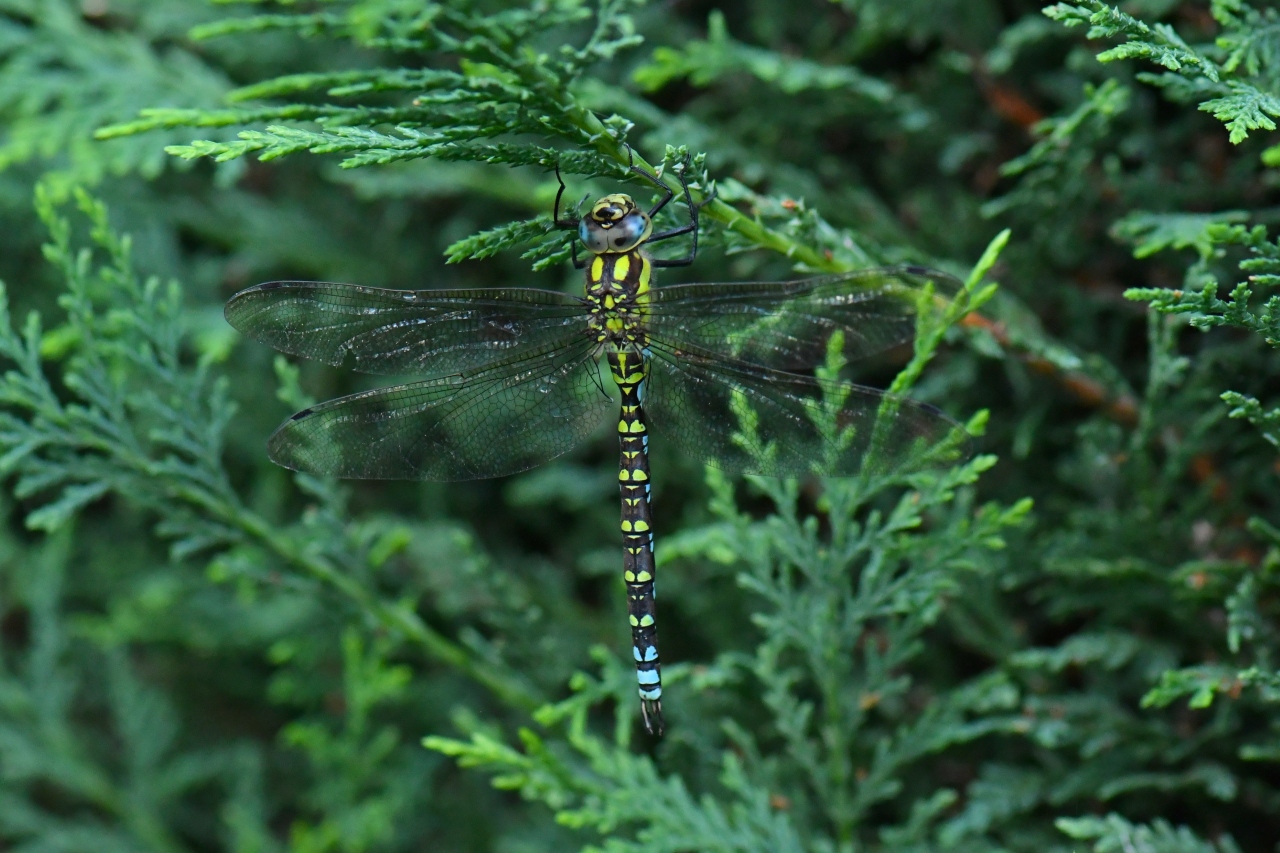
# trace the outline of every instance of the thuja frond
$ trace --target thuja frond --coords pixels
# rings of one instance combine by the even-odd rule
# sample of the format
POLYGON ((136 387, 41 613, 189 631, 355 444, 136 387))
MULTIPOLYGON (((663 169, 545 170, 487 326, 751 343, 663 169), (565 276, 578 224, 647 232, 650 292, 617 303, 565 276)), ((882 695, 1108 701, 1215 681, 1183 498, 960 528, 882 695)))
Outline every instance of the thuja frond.
POLYGON ((1225 96, 1208 100, 1201 104, 1201 109, 1212 114, 1226 125, 1232 143, 1239 143, 1248 137, 1248 132, 1252 130, 1273 130, 1277 127, 1273 117, 1280 116, 1280 97, 1248 83, 1237 81, 1230 81, 1226 84, 1227 92, 1225 96))
POLYGON ((1015 191, 985 204, 982 212, 988 216, 996 216, 1016 206, 1042 206, 1050 203, 1050 187, 1056 186, 1064 175, 1085 171, 1091 156, 1090 144, 1105 134, 1114 118, 1129 108, 1130 90, 1115 80, 1107 80, 1100 86, 1086 85, 1082 102, 1066 116, 1044 119, 1034 129, 1039 138, 1029 151, 1004 163, 1000 168, 1004 176, 1020 178, 1015 191))
POLYGON ((97 182, 107 175, 136 171, 152 178, 164 170, 168 162, 153 139, 119 140, 107 145, 92 143, 92 133, 104 124, 126 120, 140 110, 158 103, 188 106, 217 102, 231 87, 225 76, 177 43, 163 16, 145 17, 137 29, 98 26, 101 14, 70 0, 50 0, 41 3, 7 4, 0 12, 0 26, 5 34, 0 43, 0 119, 5 128, 0 139, 0 171, 33 161, 43 161, 64 174, 58 185, 63 190, 73 181, 97 182))
MULTIPOLYGON (((238 114, 240 123, 305 118, 317 122, 316 128, 268 127, 266 131, 245 132, 238 144, 203 143, 171 150, 183 157, 235 158, 251 153, 270 158, 298 151, 345 154, 345 167, 402 158, 432 157, 454 145, 482 138, 534 134, 620 157, 622 137, 574 105, 567 89, 586 65, 607 58, 636 40, 625 12, 630 0, 611 0, 601 6, 593 33, 582 48, 566 47, 555 53, 528 53, 513 48, 537 35, 578 23, 592 15, 584 2, 559 2, 543 8, 515 9, 493 16, 459 6, 437 6, 429 13, 378 16, 371 11, 376 4, 357 2, 335 3, 322 15, 279 14, 238 19, 196 33, 197 37, 210 38, 244 30, 294 29, 309 37, 351 38, 369 47, 395 46, 399 50, 446 51, 457 56, 461 71, 393 69, 369 73, 294 75, 239 91, 236 101, 307 93, 339 99, 385 91, 417 92, 412 101, 396 107, 334 103, 308 109, 303 105, 263 110, 248 109, 221 113, 218 122, 238 114), (375 131, 374 126, 394 127, 394 132, 375 131)), ((164 111, 144 115, 140 121, 100 132, 105 137, 134 133, 151 128, 201 124, 205 114, 164 111)), ((540 162, 546 158, 518 154, 519 146, 487 151, 493 162, 540 162)))
MULTIPOLYGON (((217 792, 215 800, 239 812, 242 829, 263 828, 251 813, 261 800, 231 793, 256 787, 262 781, 258 752, 246 744, 222 744, 193 749, 185 744, 179 714, 169 697, 141 679, 126 651, 109 643, 92 643, 74 619, 68 588, 74 543, 72 526, 65 526, 25 553, 25 559, 4 558, 4 603, 25 613, 31 621, 32 643, 20 652, 8 643, 0 662, 0 756, 5 768, 0 808, 0 825, 6 842, 30 849, 92 849, 118 853, 140 850, 173 853, 185 849, 172 823, 186 798, 217 792), (83 696, 90 691, 101 697, 89 714, 83 696), (57 791, 58 806, 51 807, 49 791, 57 791)), ((13 541, 4 541, 6 554, 15 554, 13 541)))
POLYGON ((719 781, 730 792, 727 801, 694 795, 678 776, 662 776, 649 758, 618 750, 584 731, 584 718, 577 717, 570 741, 578 755, 575 760, 566 760, 536 733, 525 729, 520 733, 521 749, 513 748, 478 730, 467 740, 433 737, 425 740, 426 747, 454 757, 462 766, 475 767, 494 775, 494 787, 518 792, 553 809, 560 824, 606 839, 601 847, 587 846, 585 850, 618 852, 691 849, 740 853, 762 850, 799 851, 808 849, 802 834, 785 813, 772 808, 770 791, 748 775, 740 762, 726 752, 719 781))
POLYGON ((1135 211, 1113 225, 1110 234, 1117 240, 1134 244, 1134 258, 1145 258, 1167 249, 1193 248, 1201 260, 1205 261, 1214 255, 1216 243, 1210 236, 1209 226, 1242 222, 1249 218, 1245 211, 1226 211, 1202 214, 1194 213, 1180 213, 1164 214, 1145 211, 1135 211))
MULTIPOLYGON (((1271 348, 1280 347, 1280 296, 1269 294, 1280 281, 1280 244, 1269 238, 1266 227, 1230 224, 1245 218, 1243 212, 1205 215, 1137 215, 1117 224, 1116 233, 1138 244, 1134 254, 1151 254, 1169 248, 1194 247, 1200 259, 1187 271, 1185 288, 1133 288, 1124 293, 1128 299, 1148 302, 1154 315, 1182 315, 1199 330, 1230 326, 1256 334, 1271 348), (1233 249, 1245 248, 1249 255, 1237 265, 1247 275, 1232 287, 1226 299, 1219 296, 1219 280, 1209 272, 1211 263, 1233 249)), ((1280 701, 1280 675, 1266 650, 1272 643, 1257 604, 1257 584, 1271 582, 1246 571, 1225 603, 1228 617, 1227 645, 1232 655, 1240 655, 1243 645, 1262 650, 1253 665, 1244 667, 1221 664, 1203 665, 1167 670, 1143 699, 1144 705, 1162 707, 1187 696, 1190 708, 1207 708, 1219 693, 1237 697, 1247 688, 1256 688, 1258 697, 1269 703, 1280 701)), ((1273 447, 1280 446, 1280 411, 1268 409, 1255 397, 1229 390, 1219 396, 1230 407, 1229 416, 1249 421, 1273 447)), ((1280 535, 1262 519, 1253 518, 1248 528, 1273 548, 1280 543, 1280 535)), ((1153 379, 1162 365, 1177 362, 1176 371, 1186 370, 1186 360, 1168 356, 1153 358, 1153 379)))
MULTIPOLYGON (((907 714, 899 701, 911 683, 898 673, 925 650, 918 637, 939 615, 940 599, 953 589, 952 571, 984 549, 1000 546, 999 532, 1022 522, 1030 506, 984 507, 972 524, 965 521, 922 537, 915 532, 923 516, 954 500, 956 487, 971 482, 994 461, 987 456, 904 496, 894 512, 859 525, 854 516, 874 494, 855 493, 833 481, 827 485, 835 528, 830 542, 817 538, 813 523, 797 512, 794 487, 761 479, 757 484, 776 502, 778 514, 755 522, 740 512, 729 493, 719 496, 733 534, 725 538, 719 524, 686 532, 681 541, 685 557, 714 541, 718 556, 743 566, 740 583, 760 597, 755 621, 765 637, 753 660, 739 661, 728 655, 716 665, 723 673, 703 678, 704 689, 715 693, 748 677, 760 685, 759 699, 804 775, 770 782, 768 764, 728 759, 721 781, 733 793, 728 807, 708 798, 697 801, 677 777, 661 777, 649 759, 630 755, 623 725, 612 746, 587 733, 586 718, 594 702, 575 698, 538 716, 546 722, 565 722, 570 742, 587 766, 561 758, 532 732, 522 732, 522 751, 476 731, 469 741, 432 737, 424 745, 493 774, 495 785, 548 805, 562 824, 609 834, 610 850, 691 849, 741 850, 806 849, 811 843, 832 844, 858 836, 873 805, 900 796, 900 777, 911 766, 952 747, 996 733, 1021 733, 1026 723, 1012 709, 1018 693, 1000 677, 978 679, 937 700, 924 715, 907 714), (804 845, 796 827, 773 806, 780 796, 805 813, 820 812, 832 822, 804 845), (847 585, 850 572, 858 578, 852 592, 847 585)), ((613 697, 584 676, 574 686, 595 701, 613 697)), ((758 748, 746 739, 741 745, 750 757, 758 748)), ((726 719, 740 739, 746 731, 726 719)), ((719 491, 728 485, 711 471, 719 491)))
POLYGON ((1122 36, 1125 42, 1098 55, 1099 61, 1106 62, 1119 59, 1142 58, 1163 66, 1171 71, 1198 72, 1215 81, 1219 78, 1219 68, 1217 64, 1185 42, 1171 26, 1164 24, 1149 25, 1137 18, 1098 0, 1088 0, 1081 4, 1057 3, 1043 10, 1045 14, 1069 27, 1089 25, 1087 38, 1094 39, 1122 36))
MULTIPOLYGON (((1043 13, 1071 27, 1089 23, 1088 39, 1123 37, 1124 43, 1097 54, 1100 62, 1128 59, 1144 59, 1169 69, 1169 73, 1139 75, 1142 80, 1164 90, 1173 99, 1201 102, 1198 108, 1213 115, 1227 127, 1232 144, 1242 143, 1252 130, 1274 131, 1280 112, 1280 96, 1269 70, 1280 48, 1280 36, 1274 10, 1259 11, 1243 1, 1213 3, 1212 14, 1223 31, 1214 47, 1197 48, 1187 44, 1170 24, 1149 24, 1097 0, 1090 0, 1082 5, 1059 3, 1045 9, 1043 13)), ((1274 148, 1265 156, 1275 158, 1274 148)))
POLYGON ((1240 849, 1229 835, 1225 835, 1215 842, 1202 839, 1185 826, 1174 827, 1168 821, 1159 819, 1149 824, 1134 824, 1115 813, 1102 817, 1061 818, 1057 823, 1058 828, 1070 838, 1092 842, 1091 849, 1095 853, 1111 853, 1115 851, 1142 850, 1154 853, 1239 853, 1240 849))
POLYGON ((356 629, 347 628, 342 637, 344 724, 337 731, 319 720, 294 721, 281 732, 282 742, 305 755, 316 783, 305 804, 312 814, 294 821, 290 836, 295 849, 372 849, 391 842, 413 801, 415 771, 397 760, 400 733, 390 725, 375 726, 370 718, 377 707, 400 700, 413 674, 409 666, 392 664, 388 659, 397 645, 384 636, 367 643, 356 629))
MULTIPOLYGON (((1221 216, 1200 221, 1200 235, 1184 234, 1183 239, 1204 247, 1208 254, 1232 246, 1245 247, 1253 257, 1241 262, 1240 268, 1251 275, 1233 286, 1226 300, 1219 296, 1219 282, 1211 277, 1195 289, 1137 288, 1126 291, 1126 298, 1149 302, 1154 310, 1162 313, 1187 315, 1192 325, 1202 329, 1226 326, 1241 328, 1259 335, 1272 346, 1280 345, 1280 296, 1271 296, 1256 304, 1255 293, 1261 287, 1271 288, 1280 282, 1280 244, 1268 239, 1266 227, 1223 224, 1230 219, 1221 216)), ((1195 284, 1194 277, 1188 284, 1195 284)))
MULTIPOLYGON (((537 33, 557 32, 591 15, 585 0, 572 0, 541 9, 518 9, 492 17, 465 8, 441 7, 422 20, 377 19, 362 2, 333 3, 325 14, 326 26, 318 29, 312 16, 292 27, 290 13, 249 19, 228 26, 262 29, 291 28, 313 37, 346 38, 377 47, 390 40, 403 49, 451 54, 459 71, 397 68, 293 75, 245 87, 232 95, 235 102, 308 94, 313 102, 223 110, 147 110, 139 120, 99 130, 99 138, 114 138, 160 128, 268 124, 263 130, 242 130, 237 141, 202 140, 168 149, 179 157, 231 161, 253 153, 266 160, 301 152, 342 154, 345 168, 426 158, 554 167, 573 174, 627 177, 627 165, 655 168, 625 142, 632 123, 619 115, 602 119, 584 105, 572 88, 585 68, 637 43, 624 0, 607 0, 595 11, 593 32, 582 47, 524 55, 509 47, 537 33), (413 99, 396 106, 360 102, 362 98, 383 92, 414 94, 413 99), (529 135, 558 143, 568 150, 555 150, 516 139, 529 135), (312 122, 301 126, 273 124, 283 120, 312 122)), ((822 234, 825 224, 800 218, 793 236, 772 229, 760 215, 751 217, 716 199, 702 212, 741 245, 774 249, 808 270, 839 271, 867 264, 849 234, 822 234)), ((691 178, 696 199, 709 191, 701 166, 691 178)), ((206 28, 196 35, 211 37, 225 30, 206 28)))
POLYGON ((318 591, 336 594, 349 606, 432 657, 471 673, 515 705, 533 706, 534 693, 524 680, 452 642, 424 622, 409 606, 381 595, 367 577, 376 540, 362 542, 343 531, 343 494, 331 483, 308 480, 302 482, 319 506, 294 526, 282 528, 248 508, 231 485, 221 461, 224 428, 234 411, 210 358, 193 359, 189 353, 179 286, 137 276, 130 260, 131 241, 110 231, 104 206, 81 191, 76 198, 91 229, 93 249, 78 249, 72 239, 72 223, 60 214, 47 192, 38 194, 38 209, 52 236, 45 255, 66 279, 66 324, 46 334, 40 316, 33 311, 20 332, 12 327, 6 305, 0 302, 0 355, 15 366, 0 379, 0 471, 16 478, 15 492, 28 501, 27 526, 52 532, 63 528, 84 508, 108 495, 116 495, 152 513, 175 559, 222 552, 225 565, 260 578, 276 560, 318 591), (47 376, 52 359, 74 400, 64 401, 47 376))
POLYGON ((1222 401, 1231 407, 1228 415, 1233 418, 1243 418, 1256 427, 1268 442, 1280 449, 1280 408, 1266 409, 1256 398, 1229 391, 1222 394, 1222 401))
POLYGON ((745 71, 789 94, 811 89, 841 90, 876 104, 902 104, 899 94, 888 84, 851 67, 831 67, 807 60, 783 56, 774 52, 751 47, 733 39, 728 35, 723 13, 715 11, 709 15, 707 40, 692 40, 680 50, 662 47, 655 50, 649 63, 636 69, 632 78, 645 90, 654 91, 677 79, 688 77, 695 85, 704 86, 730 73, 745 71))

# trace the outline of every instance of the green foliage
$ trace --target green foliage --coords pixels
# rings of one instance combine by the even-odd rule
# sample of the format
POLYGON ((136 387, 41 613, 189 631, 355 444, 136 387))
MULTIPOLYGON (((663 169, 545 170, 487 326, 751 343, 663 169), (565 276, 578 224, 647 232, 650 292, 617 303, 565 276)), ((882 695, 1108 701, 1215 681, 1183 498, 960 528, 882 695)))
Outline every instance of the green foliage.
POLYGON ((23 549, 10 537, 5 545, 11 603, 24 605, 31 621, 33 642, 24 656, 6 659, 0 682, 4 713, 0 729, 0 757, 4 761, 5 796, 0 806, 6 838, 21 849, 182 850, 171 823, 183 798, 207 787, 250 790, 260 783, 261 768, 256 752, 230 744, 214 749, 178 750, 179 721, 171 704, 162 693, 142 683, 120 647, 90 643, 69 633, 64 588, 73 537, 65 530, 15 560, 23 549), (90 673, 96 682, 99 712, 117 747, 106 757, 78 718, 75 701, 90 673), (49 810, 38 794, 42 787, 59 792, 68 809, 60 812, 49 810))
POLYGON ((865 75, 853 67, 827 66, 798 58, 781 57, 775 52, 753 48, 729 38, 724 15, 717 11, 708 18, 708 40, 690 40, 679 50, 662 47, 655 49, 650 63, 635 70, 632 78, 646 91, 656 91, 678 79, 688 77, 693 85, 706 86, 733 72, 746 72, 765 82, 775 85, 784 93, 793 94, 810 89, 843 90, 878 104, 886 104, 897 100, 895 91, 879 79, 865 75))
POLYGON ((1060 829, 1072 838, 1093 841, 1092 850, 1096 853, 1111 853, 1115 851, 1141 850, 1156 853, 1236 853, 1239 849, 1227 835, 1216 843, 1207 842, 1197 837, 1186 826, 1174 827, 1164 820, 1157 820, 1149 825, 1134 825, 1113 813, 1104 818, 1061 819, 1058 823, 1060 829))
MULTIPOLYGON (((0 847, 26 851, 775 850, 858 851, 1271 851, 1279 834, 1280 502, 1277 498, 1280 243, 1273 237, 1280 16, 1268 3, 1145 1, 1123 5, 857 0, 688 6, 624 0, 238 2, 0 1, 0 271, 7 283, 0 325, 0 464, 9 526, 0 535, 0 847), (931 263, 966 279, 955 300, 924 295, 914 350, 847 366, 835 339, 819 376, 850 376, 934 403, 968 425, 977 453, 924 473, 806 482, 730 478, 687 461, 654 430, 654 485, 668 735, 655 742, 638 725, 618 571, 615 447, 603 433, 563 460, 503 482, 416 485, 324 482, 271 467, 262 441, 291 410, 372 385, 344 372, 290 363, 233 336, 219 308, 236 289, 266 279, 319 278, 405 288, 527 284, 576 292, 565 234, 550 227, 557 167, 568 183, 563 210, 616 188, 657 198, 631 164, 676 180, 687 159, 693 197, 705 203, 696 280, 765 280, 886 263, 931 263)), ((743 400, 739 437, 763 454, 743 400)), ((835 398, 811 414, 835 437, 835 398)), ((658 227, 683 221, 677 198, 658 227)))
POLYGON ((1172 26, 1163 23, 1152 26, 1137 18, 1097 0, 1090 0, 1082 5, 1059 3, 1044 9, 1045 14, 1069 27, 1089 24, 1088 38, 1095 39, 1123 36, 1125 40, 1121 45, 1098 54, 1098 61, 1105 62, 1122 59, 1141 58, 1158 64, 1172 71, 1198 71, 1213 81, 1219 81, 1219 71, 1217 65, 1187 44, 1172 26))
MULTIPOLYGON (((194 4, 161 0, 142 8, 135 28, 122 32, 105 32, 97 25, 109 12, 107 4, 81 6, 67 3, 11 0, 0 5, 5 18, 0 47, 0 113, 5 116, 5 131, 0 146, 0 170, 33 161, 48 161, 72 180, 99 181, 107 173, 137 173, 154 178, 171 162, 152 140, 122 140, 109 145, 96 145, 90 137, 102 125, 130 118, 139 110, 161 102, 171 107, 207 103, 223 96, 231 87, 225 75, 172 41, 207 11, 194 4)), ((136 8, 143 4, 121 4, 136 8)))
MULTIPOLYGON (((417 92, 409 104, 384 107, 335 104, 299 104, 218 112, 147 110, 142 120, 99 132, 102 139, 123 136, 158 127, 239 125, 277 120, 314 121, 319 129, 269 125, 265 131, 242 131, 234 144, 206 141, 168 148, 169 153, 188 159, 208 156, 224 162, 254 152, 263 161, 302 151, 345 154, 342 164, 346 168, 430 157, 520 165, 554 166, 559 160, 553 150, 525 144, 490 144, 482 141, 508 135, 533 134, 620 155, 619 138, 585 110, 568 109, 567 88, 587 67, 639 42, 624 11, 629 0, 613 0, 600 8, 592 35, 581 49, 565 46, 554 54, 523 51, 519 45, 592 16, 584 2, 561 2, 489 15, 460 6, 390 7, 384 2, 336 2, 324 13, 293 15, 252 15, 197 29, 192 36, 203 39, 281 29, 334 38, 349 38, 366 47, 387 47, 402 51, 447 51, 457 57, 461 70, 419 69, 377 69, 326 74, 297 74, 230 92, 229 100, 240 102, 316 93, 337 100, 384 92, 417 92)), ((565 163, 566 172, 617 174, 597 160, 580 157, 565 163)))
MULTIPOLYGON (((1136 288, 1125 292, 1127 298, 1149 302, 1152 310, 1163 315, 1185 315, 1192 326, 1204 330, 1229 325, 1258 335, 1271 347, 1280 346, 1276 315, 1280 307, 1280 296, 1271 296, 1259 304, 1254 289, 1280 284, 1280 246, 1268 239, 1266 226, 1225 225, 1219 216, 1205 218, 1198 223, 1183 221, 1185 237, 1180 241, 1149 238, 1135 250, 1135 255, 1150 254, 1167 247, 1197 246, 1201 261, 1187 273, 1188 283, 1201 284, 1198 294, 1164 288, 1136 288), (1226 256, 1228 247, 1243 247, 1250 255, 1237 265, 1249 276, 1232 287, 1228 300, 1218 298, 1218 279, 1210 272, 1212 260, 1226 256)), ((1190 707, 1208 708, 1217 693, 1239 694, 1246 687, 1256 687, 1264 702, 1280 703, 1280 670, 1274 669, 1272 632, 1258 602, 1259 584, 1269 585, 1277 563, 1274 552, 1268 555, 1261 578, 1245 573, 1226 602, 1229 628, 1227 638, 1231 653, 1239 654, 1244 643, 1257 650, 1258 662, 1242 670, 1223 666, 1194 667, 1164 672, 1160 682, 1143 700, 1146 705, 1162 706, 1188 695, 1190 707)), ((1280 410, 1266 410, 1257 398, 1229 390, 1220 396, 1232 408, 1227 415, 1249 421, 1272 446, 1280 446, 1280 410)), ((1273 548, 1280 543, 1280 533, 1260 518, 1253 518, 1249 527, 1273 548)), ((1167 228, 1166 217, 1154 217, 1157 228, 1167 228)))
POLYGON ((1256 9, 1241 0, 1214 0, 1210 12, 1223 30, 1213 45, 1191 46, 1166 24, 1151 25, 1097 0, 1078 5, 1062 3, 1046 8, 1045 13, 1071 27, 1090 23, 1089 39, 1122 36, 1125 42, 1098 55, 1099 62, 1140 58, 1157 64, 1175 73, 1163 75, 1139 75, 1146 81, 1170 91, 1176 97, 1201 101, 1199 108, 1214 115, 1228 127, 1232 144, 1244 141, 1252 130, 1275 130, 1274 117, 1280 116, 1280 92, 1275 89, 1271 69, 1280 49, 1280 33, 1274 9, 1256 9))

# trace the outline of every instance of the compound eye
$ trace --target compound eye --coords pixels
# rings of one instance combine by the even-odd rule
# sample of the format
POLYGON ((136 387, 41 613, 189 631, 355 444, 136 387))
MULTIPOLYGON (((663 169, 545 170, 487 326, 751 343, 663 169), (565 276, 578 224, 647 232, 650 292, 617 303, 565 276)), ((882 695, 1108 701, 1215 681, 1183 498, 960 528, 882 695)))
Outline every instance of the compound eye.
POLYGON ((609 249, 609 235, 600 225, 588 217, 584 217, 580 222, 579 231, 580 239, 588 251, 597 254, 605 252, 609 249))
POLYGON ((618 252, 630 250, 648 236, 649 224, 648 217, 638 211, 627 215, 610 230, 609 239, 611 249, 618 252))

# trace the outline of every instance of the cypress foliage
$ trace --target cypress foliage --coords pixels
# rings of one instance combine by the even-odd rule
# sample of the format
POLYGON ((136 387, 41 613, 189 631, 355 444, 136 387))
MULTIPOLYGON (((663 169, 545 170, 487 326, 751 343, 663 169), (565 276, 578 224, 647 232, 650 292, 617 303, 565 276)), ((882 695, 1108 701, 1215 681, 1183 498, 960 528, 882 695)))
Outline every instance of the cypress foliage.
MULTIPOLYGON (((1280 11, 1267 2, 1142 0, 1124 4, 871 0, 668 5, 631 0, 239 0, 5 0, 0 3, 0 277, 0 456, 6 524, 0 531, 0 848, 27 851, 842 851, 1271 851, 1280 837, 1280 573, 1279 237, 1275 234, 1280 11), (316 278, 404 288, 516 285, 579 289, 549 212, 561 170, 572 201, 620 189, 650 197, 628 164, 670 172, 687 157, 704 218, 697 280, 766 280, 900 262, 936 265, 967 282, 954 304, 923 303, 914 349, 859 369, 866 380, 932 402, 965 423, 980 452, 961 465, 908 477, 790 482, 705 471, 655 436, 654 478, 668 734, 655 741, 638 724, 619 571, 615 446, 604 433, 560 461, 503 481, 450 484, 332 482, 288 473, 265 460, 264 437, 295 408, 369 385, 359 376, 277 357, 226 328, 220 306, 238 288, 272 278, 316 278)), ((821 372, 846 368, 837 345, 821 372)))

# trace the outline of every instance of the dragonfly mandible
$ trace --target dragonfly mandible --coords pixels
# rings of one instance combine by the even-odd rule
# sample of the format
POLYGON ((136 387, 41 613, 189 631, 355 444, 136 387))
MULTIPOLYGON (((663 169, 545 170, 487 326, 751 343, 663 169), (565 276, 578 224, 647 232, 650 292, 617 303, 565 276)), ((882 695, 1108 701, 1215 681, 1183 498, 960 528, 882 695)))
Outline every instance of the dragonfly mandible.
POLYGON ((647 212, 626 194, 605 195, 579 219, 561 219, 562 180, 552 216, 557 227, 572 231, 574 266, 585 269, 585 294, 578 296, 532 288, 398 291, 327 282, 274 281, 242 290, 227 303, 225 317, 238 331, 286 353, 374 374, 422 374, 421 380, 326 401, 291 416, 268 440, 270 459, 290 469, 338 478, 455 481, 499 477, 522 472, 568 452, 598 429, 610 411, 618 412, 624 579, 644 726, 652 733, 662 734, 662 691, 654 592, 655 569, 649 450, 650 425, 691 456, 726 471, 784 477, 859 475, 870 465, 881 471, 912 470, 957 425, 938 410, 905 398, 891 399, 878 390, 815 376, 833 335, 842 335, 845 358, 863 358, 912 339, 916 296, 927 283, 941 296, 954 295, 959 284, 947 274, 916 266, 876 268, 789 281, 654 286, 654 268, 690 265, 696 257, 699 206, 690 196, 687 159, 678 170, 688 222, 656 233, 653 219, 676 195, 665 179, 632 165, 663 194, 647 212), (687 233, 691 250, 682 258, 651 257, 649 245, 687 233), (616 401, 604 393, 599 372, 602 358, 618 394, 616 401), (754 441, 743 441, 743 418, 747 408, 754 441), (839 430, 823 429, 816 414, 825 411, 839 430))

